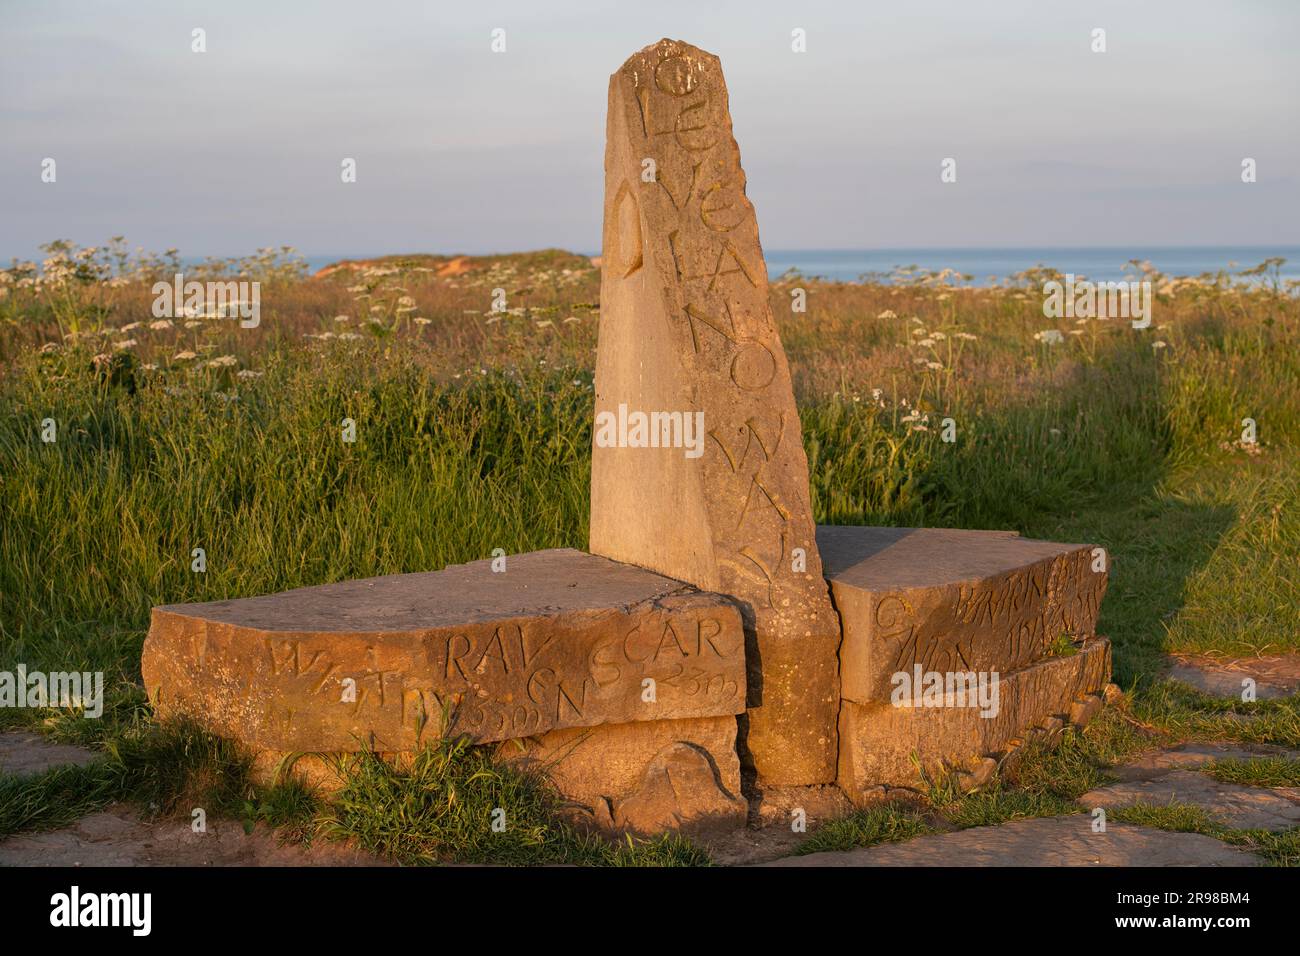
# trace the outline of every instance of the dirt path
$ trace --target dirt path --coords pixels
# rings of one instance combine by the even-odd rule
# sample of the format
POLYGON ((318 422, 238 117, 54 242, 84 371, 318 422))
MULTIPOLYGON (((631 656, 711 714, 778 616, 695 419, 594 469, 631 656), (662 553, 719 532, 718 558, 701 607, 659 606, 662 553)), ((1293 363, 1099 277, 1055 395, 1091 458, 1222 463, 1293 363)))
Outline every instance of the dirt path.
MULTIPOLYGON (((80 819, 75 825, 58 830, 14 835, 0 840, 0 866, 363 866, 386 865, 383 861, 342 843, 321 841, 311 846, 283 845, 267 827, 259 824, 250 835, 237 820, 207 820, 204 832, 195 832, 189 823, 172 819, 145 821, 131 806, 115 805, 80 819)), ((36 774, 58 765, 85 765, 99 758, 97 754, 83 748, 55 743, 29 732, 0 733, 0 773, 22 776, 36 774)))

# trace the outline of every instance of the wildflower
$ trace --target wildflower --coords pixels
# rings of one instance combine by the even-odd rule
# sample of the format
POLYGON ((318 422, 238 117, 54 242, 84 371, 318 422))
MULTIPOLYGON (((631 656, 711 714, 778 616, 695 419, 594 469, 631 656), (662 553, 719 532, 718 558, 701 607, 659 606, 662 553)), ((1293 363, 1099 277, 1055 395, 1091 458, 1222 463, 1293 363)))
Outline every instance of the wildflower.
POLYGON ((965 341, 973 341, 977 340, 978 336, 967 332, 958 332, 954 334, 955 338, 965 341))
POLYGON ((1059 330, 1053 329, 1047 329, 1035 333, 1034 339, 1046 345, 1058 344, 1064 341, 1064 336, 1059 330))
POLYGON ((235 356, 231 355, 224 355, 207 361, 207 366, 213 368, 228 367, 237 364, 237 360, 235 356))
POLYGON ((421 325, 427 325, 431 324, 431 320, 425 317, 414 317, 412 321, 416 324, 421 325))
POLYGON ((184 323, 185 329, 193 329, 201 326, 202 323, 197 321, 189 321, 184 323))
POLYGON ((877 319, 893 319, 897 318, 896 314, 891 310, 885 310, 878 314, 877 319))
POLYGON ((259 370, 241 369, 236 373, 238 378, 243 379, 254 379, 262 376, 263 372, 259 370))
POLYGON ((165 330, 173 328, 173 323, 167 319, 161 319, 150 324, 149 327, 152 330, 165 330))
POLYGON ((196 352, 185 350, 175 354, 173 357, 173 361, 188 361, 197 358, 196 352))
POLYGON ((918 340, 916 345, 929 348, 935 346, 935 341, 932 337, 929 337, 918 340))
POLYGON ((934 370, 941 370, 944 366, 939 362, 935 361, 931 361, 926 363, 927 369, 934 370))
POLYGON ((134 339, 128 339, 116 343, 115 347, 118 349, 129 349, 135 347, 138 342, 134 339))
POLYGON ((342 323, 350 321, 350 317, 346 315, 336 315, 333 320, 337 323, 342 323))
POLYGON ((138 329, 142 327, 142 322, 133 322, 120 328, 119 332, 126 332, 138 329))
POLYGON ((1167 347, 1167 343, 1162 340, 1157 340, 1152 342, 1152 346, 1153 350, 1157 350, 1162 349, 1167 347))

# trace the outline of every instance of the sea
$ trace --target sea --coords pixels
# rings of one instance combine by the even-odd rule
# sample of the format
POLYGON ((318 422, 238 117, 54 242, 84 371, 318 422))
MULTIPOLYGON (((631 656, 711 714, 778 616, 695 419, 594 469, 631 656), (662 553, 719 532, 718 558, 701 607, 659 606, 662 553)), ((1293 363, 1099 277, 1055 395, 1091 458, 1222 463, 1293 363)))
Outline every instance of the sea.
MULTIPOLYGON (((1271 257, 1286 259, 1279 272, 1282 279, 1300 279, 1300 246, 1092 247, 1037 247, 1007 248, 931 248, 802 250, 764 249, 769 275, 774 278, 792 269, 805 276, 844 281, 887 280, 897 268, 911 266, 933 271, 951 269, 971 277, 966 284, 979 286, 996 285, 1029 268, 1043 266, 1097 281, 1121 280, 1135 276, 1124 268, 1133 259, 1149 262, 1167 276, 1197 276, 1222 270, 1234 273, 1254 266, 1271 257)), ((306 256, 311 272, 340 259, 363 259, 371 257, 363 253, 306 256)))

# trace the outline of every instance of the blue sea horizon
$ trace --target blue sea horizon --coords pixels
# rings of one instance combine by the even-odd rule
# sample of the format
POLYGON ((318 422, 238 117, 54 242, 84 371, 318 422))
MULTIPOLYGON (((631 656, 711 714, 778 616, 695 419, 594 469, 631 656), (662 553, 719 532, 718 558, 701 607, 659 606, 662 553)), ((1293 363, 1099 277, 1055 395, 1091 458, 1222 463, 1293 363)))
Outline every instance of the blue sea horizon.
MULTIPOLYGON (((1286 260, 1279 273, 1283 279, 1300 279, 1300 246, 1285 245, 1180 247, 1174 246, 952 248, 932 248, 791 250, 775 248, 763 250, 770 277, 775 278, 794 268, 802 275, 841 281, 858 281, 864 277, 886 282, 896 268, 911 266, 934 271, 950 269, 971 277, 967 284, 979 286, 995 285, 1024 270, 1040 265, 1095 280, 1121 280, 1135 275, 1124 268, 1130 260, 1150 261, 1154 267, 1168 276, 1195 276, 1222 271, 1234 273, 1257 265, 1268 258, 1281 257, 1286 260)), ((338 260, 376 258, 380 254, 323 255, 304 256, 312 272, 338 260)))

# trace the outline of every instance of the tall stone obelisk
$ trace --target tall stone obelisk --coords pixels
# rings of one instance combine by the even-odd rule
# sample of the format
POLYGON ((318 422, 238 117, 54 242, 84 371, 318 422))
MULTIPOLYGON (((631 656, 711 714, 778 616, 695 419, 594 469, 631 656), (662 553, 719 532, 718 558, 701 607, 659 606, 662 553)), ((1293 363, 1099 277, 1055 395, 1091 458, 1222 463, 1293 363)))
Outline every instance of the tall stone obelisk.
POLYGON ((665 39, 635 54, 611 77, 608 100, 604 229, 595 412, 651 419, 659 447, 645 447, 644 434, 611 448, 598 431, 592 466, 590 550, 738 598, 745 610, 749 691, 744 750, 765 785, 814 784, 836 779, 839 624, 821 571, 809 498, 808 467, 786 359, 769 306, 766 268, 729 113, 727 92, 718 58, 685 43, 665 39), (673 446, 676 421, 691 422, 703 411, 703 452, 673 446))

